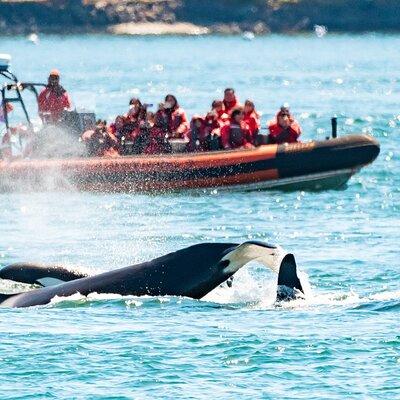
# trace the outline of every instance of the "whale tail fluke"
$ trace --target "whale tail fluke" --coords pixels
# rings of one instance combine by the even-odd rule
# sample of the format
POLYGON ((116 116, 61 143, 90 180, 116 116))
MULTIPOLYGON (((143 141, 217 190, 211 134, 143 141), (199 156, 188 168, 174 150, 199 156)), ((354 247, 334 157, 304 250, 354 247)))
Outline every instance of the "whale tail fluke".
MULTIPOLYGON (((227 268, 234 272, 249 262, 254 261, 259 262, 274 272, 278 274, 278 282, 276 298, 276 302, 289 301, 303 296, 304 292, 299 278, 297 274, 297 267, 294 255, 290 253, 286 253, 280 246, 257 241, 248 241, 229 250, 224 259, 229 261, 227 268)), ((232 286, 233 276, 226 281, 228 288, 232 286)))
POLYGON ((290 253, 285 255, 281 262, 278 275, 277 300, 278 302, 292 300, 300 296, 304 293, 300 280, 297 274, 297 267, 294 255, 290 253))

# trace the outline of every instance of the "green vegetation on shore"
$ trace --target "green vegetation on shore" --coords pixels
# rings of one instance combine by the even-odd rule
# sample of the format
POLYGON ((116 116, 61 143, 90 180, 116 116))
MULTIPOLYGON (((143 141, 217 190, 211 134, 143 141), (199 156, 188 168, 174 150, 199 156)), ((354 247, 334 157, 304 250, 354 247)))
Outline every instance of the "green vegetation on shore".
POLYGON ((2 0, 0 4, 0 34, 25 34, 35 32, 61 33, 98 32, 113 32, 124 33, 123 29, 114 29, 115 26, 131 26, 125 33, 133 32, 146 33, 143 27, 150 27, 149 23, 162 24, 162 33, 166 23, 172 26, 170 32, 174 34, 173 23, 188 23, 202 27, 200 32, 239 33, 245 31, 251 31, 257 34, 272 32, 293 32, 310 31, 314 25, 324 25, 331 31, 353 32, 374 31, 400 31, 400 13, 399 0, 225 0, 104 0, 2 0), (146 23, 139 29, 132 29, 136 23, 146 23))

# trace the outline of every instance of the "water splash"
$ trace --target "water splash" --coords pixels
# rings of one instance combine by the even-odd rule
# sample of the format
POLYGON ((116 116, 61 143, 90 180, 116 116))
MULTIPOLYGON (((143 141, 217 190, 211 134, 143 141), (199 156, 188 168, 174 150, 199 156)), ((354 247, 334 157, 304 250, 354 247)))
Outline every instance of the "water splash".
POLYGON ((314 25, 314 31, 317 37, 320 38, 324 37, 327 34, 328 30, 326 26, 320 25, 314 25))

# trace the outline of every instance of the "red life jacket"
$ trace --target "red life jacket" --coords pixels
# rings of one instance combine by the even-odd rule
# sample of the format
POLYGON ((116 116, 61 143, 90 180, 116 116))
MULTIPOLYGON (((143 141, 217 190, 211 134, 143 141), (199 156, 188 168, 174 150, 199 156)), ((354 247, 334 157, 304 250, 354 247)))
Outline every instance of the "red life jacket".
POLYGON ((225 107, 224 112, 230 116, 233 110, 241 107, 241 105, 235 95, 235 99, 233 101, 229 102, 228 102, 224 100, 223 99, 224 109, 225 107))
POLYGON ((207 114, 204 120, 206 125, 206 129, 208 134, 212 133, 215 134, 220 135, 220 131, 223 126, 228 125, 229 125, 230 121, 230 118, 228 114, 226 114, 224 110, 218 111, 214 110, 207 114))
POLYGON ((221 128, 221 139, 222 145, 224 149, 233 149, 245 146, 251 144, 251 135, 248 127, 246 123, 242 121, 241 125, 239 125, 235 122, 231 121, 229 125, 225 125, 225 126, 221 128))
POLYGON ((260 117, 258 113, 254 110, 252 112, 248 113, 244 113, 243 121, 248 125, 251 136, 251 141, 253 145, 255 142, 255 138, 259 131, 261 126, 260 121, 260 117))
POLYGON ((293 119, 290 126, 286 129, 283 128, 278 124, 277 119, 269 123, 268 128, 270 132, 268 136, 269 142, 274 144, 289 143, 293 143, 298 142, 298 139, 301 134, 301 130, 300 126, 297 121, 293 119))
POLYGON ((39 94, 38 101, 38 105, 39 113, 44 120, 51 123, 56 123, 59 121, 63 111, 71 107, 71 102, 68 93, 61 87, 59 91, 47 87, 39 94), (48 113, 50 115, 45 115, 48 113))
POLYGON ((172 111, 166 111, 168 118, 168 127, 169 131, 173 138, 186 138, 189 128, 189 123, 184 110, 177 105, 172 111))

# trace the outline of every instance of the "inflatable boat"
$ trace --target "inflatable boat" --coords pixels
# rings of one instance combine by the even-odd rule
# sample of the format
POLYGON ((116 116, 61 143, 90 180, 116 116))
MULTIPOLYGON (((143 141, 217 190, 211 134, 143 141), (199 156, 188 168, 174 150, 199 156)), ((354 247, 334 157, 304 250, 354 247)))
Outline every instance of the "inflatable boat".
POLYGON ((350 178, 362 168, 375 160, 380 150, 379 144, 373 137, 366 135, 350 135, 328 140, 276 145, 262 145, 253 149, 179 154, 122 156, 115 158, 34 159, 28 160, 0 161, 0 191, 72 189, 87 191, 114 192, 165 192, 190 189, 211 189, 209 188, 248 190, 272 189, 291 190, 303 189, 312 190, 333 189, 342 187, 350 178))

